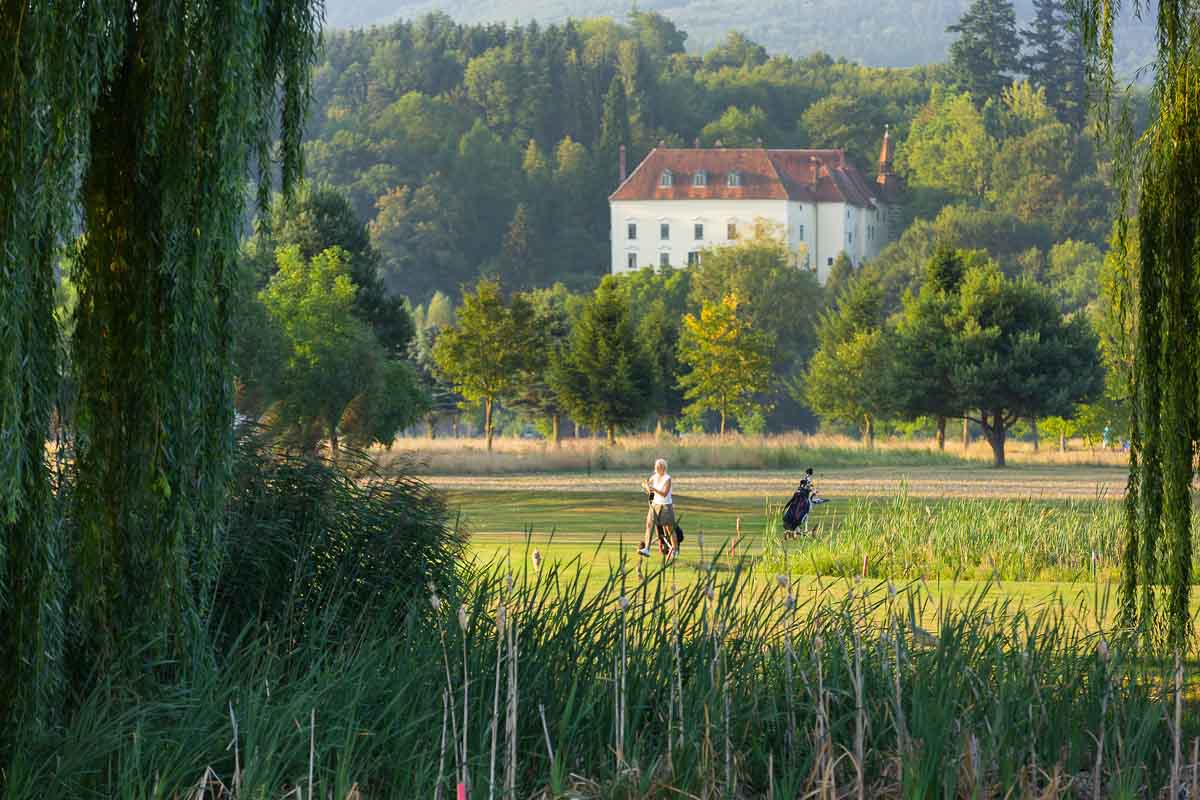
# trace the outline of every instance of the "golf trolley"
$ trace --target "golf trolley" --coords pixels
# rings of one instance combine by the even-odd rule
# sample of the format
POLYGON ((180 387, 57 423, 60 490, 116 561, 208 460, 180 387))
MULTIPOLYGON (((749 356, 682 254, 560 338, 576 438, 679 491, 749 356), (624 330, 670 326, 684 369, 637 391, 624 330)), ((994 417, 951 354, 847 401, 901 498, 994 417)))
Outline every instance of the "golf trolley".
POLYGON ((783 517, 783 531, 785 539, 797 538, 815 533, 818 527, 809 528, 808 521, 811 510, 814 506, 828 502, 825 498, 819 496, 813 484, 813 468, 807 468, 803 479, 784 508, 783 517))

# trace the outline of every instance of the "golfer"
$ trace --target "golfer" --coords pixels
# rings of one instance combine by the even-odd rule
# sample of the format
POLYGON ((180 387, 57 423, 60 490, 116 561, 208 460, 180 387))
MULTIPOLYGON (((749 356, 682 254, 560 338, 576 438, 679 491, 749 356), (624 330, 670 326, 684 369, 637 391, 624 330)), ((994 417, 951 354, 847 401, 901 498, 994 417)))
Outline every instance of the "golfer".
POLYGON ((650 555, 651 538, 656 526, 661 526, 669 544, 668 560, 675 556, 677 545, 674 534, 675 518, 673 504, 671 476, 667 472, 667 462, 660 458, 655 461, 654 471, 643 485, 647 493, 652 495, 646 521, 645 535, 642 548, 638 551, 641 556, 646 557, 650 555))

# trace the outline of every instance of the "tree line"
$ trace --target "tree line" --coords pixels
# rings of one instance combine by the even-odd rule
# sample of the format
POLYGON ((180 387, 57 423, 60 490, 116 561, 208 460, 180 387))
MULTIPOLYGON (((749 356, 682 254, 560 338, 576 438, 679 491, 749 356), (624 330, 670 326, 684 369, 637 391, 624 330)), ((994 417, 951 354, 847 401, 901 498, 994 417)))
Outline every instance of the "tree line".
MULTIPOLYGON (((438 292, 417 307, 390 296, 373 267, 380 259, 346 197, 308 186, 289 204, 277 203, 266 226, 243 247, 244 301, 239 316, 238 407, 296 446, 390 444, 397 433, 422 426, 433 436, 465 417, 482 431, 489 449, 499 421, 534 426, 557 444, 569 424, 614 438, 621 430, 762 432, 806 425, 850 426, 870 447, 879 426, 922 425, 944 447, 947 419, 959 419, 976 427, 992 446, 997 465, 1005 461, 1005 442, 1015 425, 1041 425, 1062 437, 1107 427, 1124 436, 1129 420, 1122 401, 1130 367, 1127 324, 1116 295, 1123 268, 1120 258, 1082 242, 1062 242, 1049 252, 1051 281, 1042 274, 1008 269, 986 249, 957 249, 945 235, 931 235, 919 270, 885 280, 871 263, 856 270, 843 253, 823 288, 810 270, 799 270, 778 231, 763 223, 752 237, 705 251, 689 269, 649 269, 605 277, 594 290, 575 291, 561 283, 535 289, 517 289, 492 276, 463 286, 457 298, 438 292)), ((936 232, 949 215, 929 227, 936 232)))

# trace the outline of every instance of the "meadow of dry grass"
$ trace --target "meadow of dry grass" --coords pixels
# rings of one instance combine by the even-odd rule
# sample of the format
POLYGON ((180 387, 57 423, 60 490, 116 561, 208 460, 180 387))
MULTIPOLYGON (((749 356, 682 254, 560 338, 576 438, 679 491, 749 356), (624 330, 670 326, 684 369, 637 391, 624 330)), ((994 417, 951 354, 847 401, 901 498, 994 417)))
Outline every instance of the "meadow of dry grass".
MULTIPOLYGON (((859 441, 843 436, 793 433, 763 436, 728 435, 724 440, 712 435, 656 436, 643 434, 620 437, 615 446, 607 446, 603 440, 564 438, 557 447, 545 440, 508 437, 495 439, 493 452, 487 453, 483 439, 399 437, 390 449, 375 452, 382 465, 407 463, 422 475, 507 475, 525 473, 603 472, 629 470, 646 471, 657 457, 666 458, 677 472, 681 468, 697 471, 796 469, 815 463, 826 467, 985 466, 992 464, 991 448, 979 439, 964 450, 959 440, 948 440, 945 452, 938 451, 932 440, 880 439, 874 451, 867 451, 859 441)), ((1012 466, 1125 467, 1128 455, 1118 450, 1087 449, 1076 440, 1064 454, 1044 445, 1037 453, 1029 442, 1009 441, 1006 458, 1012 466)))

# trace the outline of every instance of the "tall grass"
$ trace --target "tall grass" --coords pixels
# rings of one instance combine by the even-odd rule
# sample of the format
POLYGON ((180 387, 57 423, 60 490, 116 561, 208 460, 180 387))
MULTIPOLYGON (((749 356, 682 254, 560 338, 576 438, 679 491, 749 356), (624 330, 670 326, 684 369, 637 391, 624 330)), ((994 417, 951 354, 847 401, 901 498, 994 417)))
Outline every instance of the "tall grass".
POLYGON ((1143 797, 1191 774, 1171 755, 1197 731, 1173 727, 1177 690, 1173 666, 1143 657, 1118 635, 1080 627, 1059 607, 1031 615, 984 596, 940 610, 935 634, 918 627, 928 595, 861 585, 845 596, 794 597, 786 577, 765 585, 739 569, 676 588, 671 572, 657 572, 643 582, 616 568, 599 584, 578 560, 510 576, 500 567, 474 569, 456 594, 372 614, 349 626, 336 612, 321 615, 286 639, 261 629, 230 645, 213 668, 131 699, 102 685, 89 694, 69 725, 50 738, 24 738, 3 774, 3 798, 347 797, 452 797, 459 782, 475 797, 1043 797, 1078 791, 1085 797, 1143 797))
POLYGON ((817 534, 790 541, 783 540, 776 529, 781 507, 771 507, 767 513, 768 529, 764 542, 764 559, 770 569, 787 573, 796 571, 849 577, 861 574, 864 558, 873 574, 899 578, 941 578, 1078 581, 1113 578, 1119 570, 1120 539, 1123 523, 1121 505, 1103 499, 1046 501, 1031 499, 951 499, 937 502, 911 497, 902 491, 888 501, 854 496, 837 502, 836 507, 822 506, 809 519, 817 534))
MULTIPOLYGON (((491 474, 648 469, 656 457, 665 457, 674 466, 702 469, 797 469, 818 463, 825 467, 884 466, 956 466, 992 463, 990 446, 978 439, 964 451, 959 441, 948 441, 946 451, 939 451, 931 440, 879 439, 874 450, 866 450, 861 442, 844 436, 790 433, 764 436, 729 435, 722 439, 712 435, 656 436, 645 434, 622 436, 612 448, 599 439, 563 439, 558 448, 546 440, 509 437, 495 438, 493 452, 487 453, 482 439, 400 437, 387 449, 374 452, 381 462, 411 465, 424 474, 491 474)), ((1078 449, 1063 454, 1045 446, 1035 453, 1030 443, 1012 441, 1007 449, 1009 463, 1127 466, 1127 455, 1117 451, 1078 449)))

